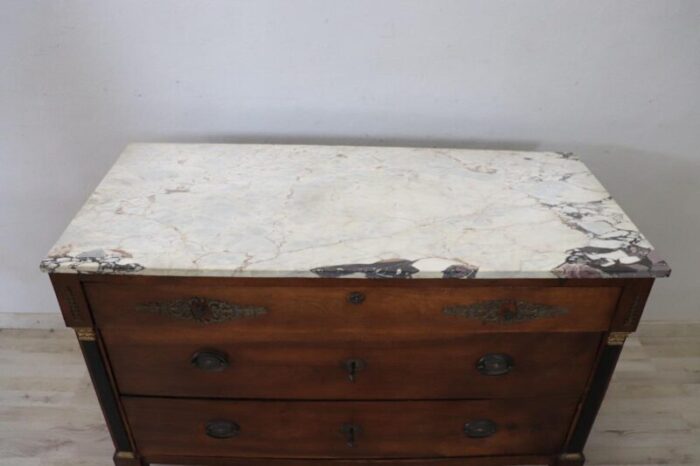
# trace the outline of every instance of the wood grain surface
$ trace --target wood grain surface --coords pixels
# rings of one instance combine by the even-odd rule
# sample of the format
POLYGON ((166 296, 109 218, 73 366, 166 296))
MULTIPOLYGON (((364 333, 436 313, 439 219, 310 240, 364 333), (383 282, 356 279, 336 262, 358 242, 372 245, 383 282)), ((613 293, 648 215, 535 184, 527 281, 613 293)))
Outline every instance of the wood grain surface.
POLYGON ((590 374, 601 334, 589 333, 479 334, 443 337, 428 334, 392 338, 384 332, 369 332, 354 336, 339 336, 332 333, 290 334, 275 338, 263 337, 254 332, 212 326, 188 329, 164 328, 157 330, 141 329, 107 328, 102 331, 121 394, 196 397, 298 399, 437 399, 522 397, 581 393, 590 374), (501 375, 484 375, 477 370, 477 363, 484 356, 492 353, 509 355, 514 363, 511 372, 501 375), (228 366, 220 371, 206 371, 192 364, 193 355, 206 351, 225 356, 228 366))
POLYGON ((298 458, 403 458, 426 457, 546 454, 560 452, 578 401, 576 397, 554 397, 499 400, 453 401, 336 402, 186 400, 180 399, 127 397, 122 399, 140 452, 145 456, 161 454, 175 455, 298 458), (240 433, 232 438, 220 439, 206 435, 206 426, 213 421, 235 422, 240 428, 240 433), (464 433, 465 423, 488 419, 496 424, 497 432, 485 438, 471 438, 464 433), (345 424, 356 426, 358 430, 352 441, 341 432, 345 424))

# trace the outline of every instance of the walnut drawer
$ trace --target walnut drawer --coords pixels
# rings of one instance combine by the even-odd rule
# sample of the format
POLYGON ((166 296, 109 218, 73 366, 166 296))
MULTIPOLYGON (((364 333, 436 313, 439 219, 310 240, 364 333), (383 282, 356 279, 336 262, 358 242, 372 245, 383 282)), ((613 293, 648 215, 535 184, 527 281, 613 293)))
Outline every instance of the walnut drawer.
POLYGON ((85 289, 96 323, 100 328, 146 326, 153 325, 159 328, 192 328, 204 325, 270 333, 318 330, 353 332, 375 330, 401 333, 411 331, 452 333, 530 331, 607 331, 620 293, 617 287, 603 287, 553 286, 549 287, 448 285, 413 286, 409 283, 373 284, 343 282, 326 286, 260 286, 214 285, 194 280, 161 279, 151 284, 127 283, 85 283, 85 289))
POLYGON ((139 449, 144 456, 170 455, 222 457, 313 458, 402 458, 542 454, 557 453, 562 446, 579 398, 545 398, 469 401, 343 402, 226 401, 123 397, 123 404, 139 449))
POLYGON ((339 459, 335 458, 319 459, 250 458, 220 457, 153 455, 148 455, 149 464, 195 464, 201 466, 352 466, 559 466, 559 455, 496 456, 423 458, 413 459, 398 458, 394 459, 383 459, 379 458, 369 459, 339 459))
POLYGON ((591 372, 601 335, 597 333, 495 333, 458 336, 413 335, 392 338, 376 332, 350 337, 327 334, 287 334, 273 338, 261 337, 256 333, 212 327, 185 330, 177 328, 151 329, 104 329, 102 333, 121 394, 192 397, 298 399, 421 399, 492 398, 581 393, 591 372))

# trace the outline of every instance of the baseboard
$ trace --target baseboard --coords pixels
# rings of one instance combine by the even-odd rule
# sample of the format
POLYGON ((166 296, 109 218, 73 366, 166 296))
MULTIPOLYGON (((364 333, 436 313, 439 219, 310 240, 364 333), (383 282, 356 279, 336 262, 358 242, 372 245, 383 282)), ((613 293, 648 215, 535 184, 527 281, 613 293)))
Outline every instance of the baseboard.
POLYGON ((46 329, 63 328, 65 325, 60 312, 42 313, 34 313, 0 312, 0 328, 13 329, 46 329))
POLYGON ((696 336, 700 331, 700 320, 678 320, 674 319, 660 320, 646 320, 642 319, 635 335, 642 337, 675 337, 696 336))

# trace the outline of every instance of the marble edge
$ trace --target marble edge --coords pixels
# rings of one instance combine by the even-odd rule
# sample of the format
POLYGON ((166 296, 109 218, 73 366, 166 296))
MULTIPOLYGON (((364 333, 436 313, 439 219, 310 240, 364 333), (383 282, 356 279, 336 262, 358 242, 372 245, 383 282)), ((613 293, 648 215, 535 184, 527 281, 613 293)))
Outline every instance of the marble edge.
POLYGON ((412 146, 389 144, 385 145, 377 144, 353 144, 341 143, 337 144, 327 143, 316 144, 312 143, 259 142, 255 143, 247 142, 233 143, 204 142, 200 143, 194 142, 177 142, 157 141, 153 142, 143 141, 137 141, 126 144, 117 158, 130 150, 147 147, 182 147, 186 146, 193 147, 224 147, 228 146, 249 147, 267 147, 306 148, 331 147, 339 149, 347 148, 376 149, 423 150, 477 152, 493 152, 507 154, 545 154, 565 159, 582 161, 576 153, 568 151, 515 149, 492 149, 473 147, 456 147, 437 145, 432 146, 428 145, 412 146))
POLYGON ((602 271, 588 267, 559 267, 550 271, 480 271, 476 268, 463 265, 452 265, 441 271, 422 271, 412 266, 415 261, 404 260, 384 261, 368 264, 346 264, 313 268, 309 270, 287 271, 206 269, 177 269, 147 268, 133 262, 123 263, 116 261, 100 262, 89 259, 85 260, 64 262, 58 265, 51 259, 45 259, 40 265, 40 271, 53 274, 117 275, 192 277, 271 278, 312 278, 375 279, 465 279, 473 280, 484 279, 530 279, 621 278, 661 278, 670 276, 672 270, 664 260, 654 262, 648 269, 642 270, 633 268, 627 269, 620 268, 602 271))

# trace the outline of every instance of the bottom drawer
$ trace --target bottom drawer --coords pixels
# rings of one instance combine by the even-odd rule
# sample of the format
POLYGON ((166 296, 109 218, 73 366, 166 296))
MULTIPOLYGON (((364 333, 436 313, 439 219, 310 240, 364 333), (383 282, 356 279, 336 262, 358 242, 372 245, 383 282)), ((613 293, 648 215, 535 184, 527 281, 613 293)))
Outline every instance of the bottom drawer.
POLYGON ((536 456, 507 456, 434 458, 392 459, 290 459, 255 458, 214 457, 202 457, 164 456, 160 455, 144 458, 151 464, 195 464, 199 466, 556 466, 560 464, 558 455, 536 456))
POLYGON ((463 401, 311 402, 194 400, 124 397, 123 402, 138 448, 146 457, 161 455, 288 458, 389 458, 548 454, 558 452, 561 448, 577 404, 577 398, 561 397, 463 401))

